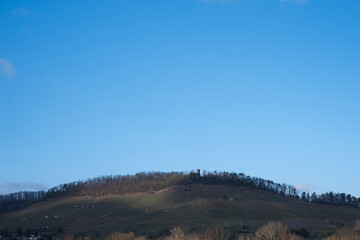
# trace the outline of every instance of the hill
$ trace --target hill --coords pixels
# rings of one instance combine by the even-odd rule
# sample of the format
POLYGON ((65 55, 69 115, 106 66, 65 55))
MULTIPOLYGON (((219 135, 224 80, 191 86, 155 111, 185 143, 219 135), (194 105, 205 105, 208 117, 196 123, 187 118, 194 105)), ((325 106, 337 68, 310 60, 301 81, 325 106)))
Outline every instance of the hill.
POLYGON ((180 226, 189 231, 214 226, 221 226, 235 231, 250 232, 269 221, 278 220, 285 222, 293 229, 305 228, 313 234, 319 236, 324 233, 331 232, 342 226, 352 225, 356 219, 360 219, 360 208, 332 206, 312 203, 265 190, 246 186, 239 186, 220 184, 207 184, 191 183, 189 184, 176 184, 156 191, 116 194, 111 194, 104 196, 61 196, 44 200, 22 209, 6 213, 0 215, 0 229, 7 228, 14 231, 19 227, 23 229, 41 229, 48 233, 64 233, 79 234, 83 233, 104 236, 115 231, 121 231, 126 232, 133 231, 145 234, 149 236, 157 236, 167 232, 171 227, 180 226))

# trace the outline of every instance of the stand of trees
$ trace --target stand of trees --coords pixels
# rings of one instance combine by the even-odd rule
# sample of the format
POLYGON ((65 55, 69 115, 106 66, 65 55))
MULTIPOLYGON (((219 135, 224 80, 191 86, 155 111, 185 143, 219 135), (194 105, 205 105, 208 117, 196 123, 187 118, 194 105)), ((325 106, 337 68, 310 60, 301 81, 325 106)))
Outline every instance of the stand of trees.
POLYGON ((6 212, 26 207, 36 202, 52 198, 70 196, 101 196, 114 194, 157 191, 173 185, 182 184, 192 184, 196 183, 203 184, 219 184, 235 186, 246 186, 257 189, 260 189, 282 195, 295 198, 314 203, 324 204, 338 206, 348 206, 360 208, 360 199, 345 193, 337 194, 331 192, 319 195, 314 192, 311 196, 307 193, 303 193, 299 196, 298 190, 292 185, 276 183, 270 180, 266 180, 261 178, 248 176, 243 173, 225 172, 209 172, 203 171, 203 175, 193 172, 188 173, 182 172, 171 172, 167 173, 161 172, 138 173, 134 175, 116 176, 105 176, 89 179, 85 181, 79 181, 60 185, 52 188, 45 192, 41 191, 37 192, 21 192, 4 195, 0 195, 0 213, 6 212))
POLYGON ((173 185, 179 184, 187 182, 190 175, 182 172, 172 172, 168 173, 160 172, 154 172, 146 173, 142 173, 138 173, 134 175, 116 176, 105 176, 93 178, 86 181, 81 181, 63 184, 48 190, 46 194, 46 198, 51 198, 63 196, 103 196, 111 194, 133 193, 138 192, 146 192, 157 191, 173 185))
POLYGON ((315 192, 311 195, 308 193, 303 192, 301 195, 301 200, 307 201, 312 203, 316 203, 329 205, 336 206, 348 206, 358 208, 360 207, 360 198, 357 198, 349 194, 343 193, 336 193, 330 192, 319 195, 318 196, 315 192))
POLYGON ((39 201, 43 200, 45 196, 45 192, 43 191, 37 191, 33 192, 27 191, 21 191, 23 192, 12 193, 5 195, 0 195, 0 213, 8 212, 14 210, 20 209, 31 205, 39 201))

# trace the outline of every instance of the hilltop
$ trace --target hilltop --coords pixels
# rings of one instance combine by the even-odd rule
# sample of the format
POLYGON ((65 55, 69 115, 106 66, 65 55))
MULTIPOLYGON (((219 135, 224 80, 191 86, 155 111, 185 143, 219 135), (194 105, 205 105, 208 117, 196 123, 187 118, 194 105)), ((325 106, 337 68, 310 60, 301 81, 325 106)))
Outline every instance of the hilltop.
MULTIPOLYGON (((0 229, 8 228, 12 232, 18 228, 25 229, 40 229, 45 234, 87 234, 95 236, 104 236, 115 231, 127 232, 132 231, 144 234, 148 236, 159 236, 167 233, 173 226, 180 226, 188 231, 196 231, 207 227, 220 226, 235 232, 253 232, 260 226, 270 221, 284 221, 291 229, 298 229, 305 228, 316 237, 335 231, 339 227, 352 225, 356 219, 360 219, 360 209, 348 206, 333 206, 301 200, 297 192, 290 185, 284 185, 281 190, 276 191, 271 188, 255 186, 253 184, 262 182, 266 186, 267 180, 250 177, 243 175, 248 184, 236 184, 236 179, 232 182, 227 181, 232 177, 223 177, 221 183, 219 175, 208 175, 208 181, 197 173, 183 174, 168 174, 166 178, 149 175, 146 181, 151 177, 153 183, 145 184, 144 176, 139 175, 126 183, 125 179, 131 179, 131 177, 119 178, 118 192, 109 189, 112 184, 103 182, 93 183, 91 189, 89 181, 63 185, 50 190, 46 193, 44 198, 26 207, 5 213, 0 215, 0 229), (133 182, 132 191, 119 190, 133 182), (292 190, 294 195, 288 195, 292 190), (178 177, 182 181, 175 181, 178 177)), ((268 181, 274 186, 280 186, 275 183, 268 181)))

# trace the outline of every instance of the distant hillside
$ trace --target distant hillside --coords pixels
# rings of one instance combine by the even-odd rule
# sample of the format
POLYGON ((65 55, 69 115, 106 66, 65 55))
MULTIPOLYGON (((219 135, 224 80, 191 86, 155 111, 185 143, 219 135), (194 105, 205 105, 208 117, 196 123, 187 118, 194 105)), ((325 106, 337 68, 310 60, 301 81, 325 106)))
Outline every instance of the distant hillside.
POLYGON ((196 231, 203 228, 215 226, 221 226, 233 231, 250 232, 269 221, 276 220, 283 221, 295 229, 306 228, 314 234, 323 234, 328 231, 334 231, 339 227, 350 225, 360 218, 359 199, 348 194, 335 194, 331 192, 322 195, 301 193, 292 185, 282 184, 260 178, 248 176, 242 173, 215 172, 198 171, 189 173, 179 172, 165 173, 161 172, 139 173, 135 175, 117 176, 106 176, 64 184, 50 189, 46 192, 21 192, 0 196, 0 234, 7 231, 24 230, 54 235, 66 233, 102 235, 117 231, 132 231, 144 233, 148 235, 164 235, 171 227, 180 226, 191 231, 196 231))
POLYGON ((87 196, 104 196, 112 194, 119 194, 158 191, 174 185, 193 184, 201 184, 210 185, 219 184, 229 186, 245 186, 266 191, 288 197, 293 198, 298 198, 308 202, 324 204, 336 206, 350 206, 358 209, 360 205, 360 199, 345 193, 336 194, 332 192, 324 194, 318 195, 314 193, 310 195, 304 192, 300 194, 294 186, 286 184, 281 184, 260 178, 248 176, 243 173, 225 172, 204 172, 200 175, 200 169, 196 172, 185 173, 183 172, 172 172, 166 173, 162 172, 138 173, 134 175, 118 176, 106 176, 64 184, 52 188, 46 192, 22 192, 5 195, 0 195, 0 213, 3 213, 24 208, 29 206, 37 202, 62 197, 87 196))
POLYGON ((228 184, 205 184, 204 183, 190 183, 173 185, 157 191, 116 194, 101 196, 90 195, 84 196, 59 196, 38 202, 27 208, 0 215, 0 229, 6 228, 10 231, 14 231, 20 227, 24 230, 29 229, 41 229, 43 233, 54 234, 79 234, 84 233, 95 236, 104 236, 115 231, 129 232, 133 231, 151 236, 159 236, 175 226, 180 226, 189 231, 194 231, 213 226, 221 226, 232 231, 252 232, 260 226, 269 221, 276 220, 284 221, 293 229, 305 228, 315 236, 321 236, 329 231, 333 232, 339 227, 353 224, 356 219, 360 219, 360 209, 348 207, 331 206, 311 203, 263 189, 246 186, 239 186, 228 184))

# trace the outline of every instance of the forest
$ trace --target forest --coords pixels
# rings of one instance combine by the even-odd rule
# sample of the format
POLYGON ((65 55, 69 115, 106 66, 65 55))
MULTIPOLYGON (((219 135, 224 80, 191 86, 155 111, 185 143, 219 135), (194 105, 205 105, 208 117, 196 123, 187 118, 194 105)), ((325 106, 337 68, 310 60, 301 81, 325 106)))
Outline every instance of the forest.
POLYGON ((105 176, 88 179, 85 181, 77 181, 61 185, 51 188, 47 191, 37 191, 33 192, 25 191, 3 195, 0 195, 0 213, 3 213, 27 207, 37 202, 58 197, 77 196, 103 196, 111 194, 117 194, 141 192, 151 192, 161 190, 173 185, 185 184, 206 184, 217 185, 215 184, 234 186, 246 186, 251 188, 258 189, 313 203, 337 206, 346 206, 360 208, 360 198, 344 193, 335 193, 331 192, 320 194, 312 193, 311 195, 305 192, 301 193, 292 185, 276 183, 270 180, 266 180, 258 177, 253 177, 240 173, 221 171, 217 171, 209 172, 204 170, 200 175, 200 171, 182 172, 144 172, 133 175, 127 175, 105 176))

